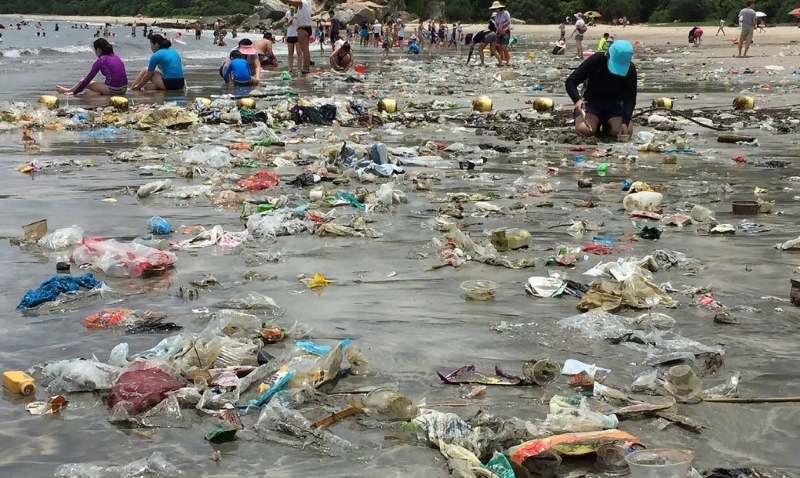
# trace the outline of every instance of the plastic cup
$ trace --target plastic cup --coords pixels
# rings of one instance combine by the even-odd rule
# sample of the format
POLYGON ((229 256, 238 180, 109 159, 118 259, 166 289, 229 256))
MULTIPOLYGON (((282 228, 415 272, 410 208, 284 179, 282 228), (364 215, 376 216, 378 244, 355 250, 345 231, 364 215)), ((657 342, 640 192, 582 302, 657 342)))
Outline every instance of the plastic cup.
POLYGON ((668 449, 652 449, 650 450, 641 450, 630 454, 625 459, 629 466, 631 478, 687 478, 693 458, 693 454, 689 451, 668 449))
POLYGON ((460 286, 466 293, 466 300, 484 301, 493 300, 497 289, 499 287, 498 284, 492 281, 484 280, 471 280, 463 282, 460 286))

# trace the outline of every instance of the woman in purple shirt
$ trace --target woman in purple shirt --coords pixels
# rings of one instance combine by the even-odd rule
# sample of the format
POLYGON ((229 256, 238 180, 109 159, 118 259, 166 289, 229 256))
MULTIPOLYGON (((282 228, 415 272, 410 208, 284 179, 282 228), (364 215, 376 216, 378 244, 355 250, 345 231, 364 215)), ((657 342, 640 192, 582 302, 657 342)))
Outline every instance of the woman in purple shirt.
POLYGON ((67 88, 62 86, 56 86, 56 91, 63 94, 67 93, 78 94, 86 89, 92 93, 102 95, 125 95, 128 85, 128 79, 124 64, 120 58, 114 54, 113 47, 106 39, 101 38, 96 40, 93 44, 97 58, 88 74, 77 84, 71 88, 67 88), (99 71, 105 76, 105 82, 103 83, 92 81, 99 71))

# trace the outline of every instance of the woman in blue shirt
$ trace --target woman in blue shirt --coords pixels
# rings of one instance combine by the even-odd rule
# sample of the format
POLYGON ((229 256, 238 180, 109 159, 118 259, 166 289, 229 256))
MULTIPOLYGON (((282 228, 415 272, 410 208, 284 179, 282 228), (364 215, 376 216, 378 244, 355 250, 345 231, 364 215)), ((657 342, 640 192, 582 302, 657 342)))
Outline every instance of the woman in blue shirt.
POLYGON ((183 70, 180 56, 175 50, 171 49, 171 42, 160 35, 154 35, 150 40, 153 53, 146 68, 141 71, 135 80, 131 90, 141 90, 149 82, 153 83, 145 89, 152 90, 173 91, 185 89, 185 83, 183 70))

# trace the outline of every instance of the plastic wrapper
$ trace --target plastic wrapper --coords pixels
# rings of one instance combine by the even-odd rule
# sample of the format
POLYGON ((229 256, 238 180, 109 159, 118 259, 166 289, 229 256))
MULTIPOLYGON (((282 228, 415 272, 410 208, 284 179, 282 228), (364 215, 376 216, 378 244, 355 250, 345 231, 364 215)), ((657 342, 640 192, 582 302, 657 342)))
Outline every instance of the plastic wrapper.
POLYGON ((65 228, 61 228, 45 235, 38 241, 38 245, 47 249, 58 250, 68 248, 80 243, 84 237, 84 230, 76 225, 65 228))
POLYGON ((59 466, 56 470, 54 476, 56 478, 129 478, 146 476, 163 477, 171 477, 183 475, 183 472, 167 461, 164 455, 160 452, 154 452, 149 457, 134 461, 126 465, 106 467, 97 465, 83 464, 67 464, 59 466))
POLYGON ((565 433, 584 432, 597 431, 607 429, 613 429, 617 427, 619 422, 615 415, 605 415, 590 410, 583 400, 578 408, 562 408, 553 413, 548 414, 543 424, 544 427, 556 434, 565 433))
POLYGON ((127 358, 129 351, 129 345, 126 343, 120 343, 111 350, 109 359, 108 361, 109 365, 120 367, 126 367, 129 363, 127 358))
POLYGON ((594 310, 581 314, 565 318, 558 321, 559 326, 579 329, 583 336, 592 339, 618 339, 630 332, 633 319, 613 314, 600 310, 594 310))
POLYGON ((507 454, 512 462, 524 466, 524 462, 530 457, 534 457, 546 451, 553 451, 563 455, 579 456, 594 453, 603 445, 619 444, 628 450, 640 444, 638 438, 620 430, 605 430, 601 431, 578 433, 570 433, 532 440, 510 448, 507 454))
POLYGON ((736 397, 738 394, 738 387, 741 377, 741 373, 737 371, 725 382, 703 391, 703 398, 736 397))
POLYGON ((232 158, 227 148, 219 146, 203 145, 196 145, 185 152, 184 165, 194 165, 216 169, 230 167, 232 158))
POLYGON ((129 413, 135 413, 144 411, 156 405, 166 398, 167 393, 182 388, 185 383, 182 379, 173 376, 165 372, 155 364, 142 359, 138 359, 125 368, 114 384, 111 394, 107 400, 107 405, 113 409, 118 403, 129 413))
POLYGON ((248 238, 248 231, 235 232, 229 231, 225 231, 220 225, 215 225, 209 230, 201 232, 193 238, 177 242, 174 246, 181 249, 197 249, 211 246, 236 247, 242 244, 248 238))
POLYGON ((114 277, 139 277, 146 273, 152 273, 174 265, 178 257, 173 252, 163 251, 135 243, 121 243, 112 239, 106 240, 95 238, 87 238, 72 252, 72 259, 77 265, 90 264, 93 269, 103 271, 106 275, 114 277))
POLYGON ((110 390, 123 369, 119 367, 99 362, 95 360, 77 360, 67 360, 49 363, 43 369, 42 374, 53 379, 46 388, 49 393, 67 392, 82 392, 110 390))

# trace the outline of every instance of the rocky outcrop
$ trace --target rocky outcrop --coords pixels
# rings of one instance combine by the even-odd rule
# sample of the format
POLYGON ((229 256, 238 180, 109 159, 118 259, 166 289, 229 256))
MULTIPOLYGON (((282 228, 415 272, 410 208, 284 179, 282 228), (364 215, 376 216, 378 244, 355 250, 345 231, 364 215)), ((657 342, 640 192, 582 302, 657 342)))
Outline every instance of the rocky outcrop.
POLYGON ((257 13, 261 19, 281 20, 290 7, 287 4, 280 0, 260 0, 259 4, 255 7, 257 13))
MULTIPOLYGON (((336 11, 337 18, 344 24, 351 24, 366 21, 372 24, 376 19, 382 22, 387 20, 397 12, 405 9, 405 0, 349 0, 345 2, 329 1, 316 1, 312 0, 314 17, 322 16, 327 9, 332 8, 336 11)), ((261 0, 255 10, 261 19, 280 20, 288 9, 288 5, 280 0, 261 0)))
POLYGON ((432 19, 438 22, 445 19, 445 1, 430 1, 426 7, 426 15, 428 19, 432 19))

